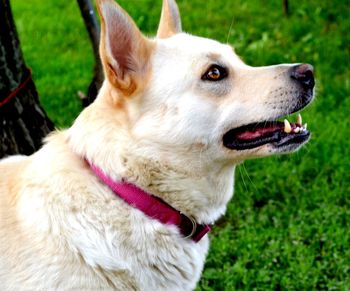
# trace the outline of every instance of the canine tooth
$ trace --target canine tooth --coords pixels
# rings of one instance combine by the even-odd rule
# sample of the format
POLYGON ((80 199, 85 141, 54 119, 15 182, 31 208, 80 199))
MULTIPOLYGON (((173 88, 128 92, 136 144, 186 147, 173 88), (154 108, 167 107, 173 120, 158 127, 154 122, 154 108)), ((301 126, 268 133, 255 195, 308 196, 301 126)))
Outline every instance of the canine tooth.
POLYGON ((307 124, 306 122, 303 126, 304 130, 307 130, 307 124))
POLYGON ((291 125, 290 124, 288 120, 286 118, 284 121, 284 132, 289 133, 292 131, 291 125))
POLYGON ((301 114, 298 114, 297 119, 297 123, 298 125, 302 125, 302 119, 301 114))

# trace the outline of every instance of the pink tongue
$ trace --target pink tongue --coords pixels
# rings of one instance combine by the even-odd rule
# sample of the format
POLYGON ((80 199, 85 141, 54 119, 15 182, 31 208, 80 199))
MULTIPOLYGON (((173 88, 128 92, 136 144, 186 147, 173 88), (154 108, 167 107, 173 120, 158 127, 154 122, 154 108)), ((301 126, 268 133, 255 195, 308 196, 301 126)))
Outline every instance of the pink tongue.
POLYGON ((282 126, 278 124, 271 126, 252 129, 236 134, 236 138, 242 140, 250 140, 258 138, 280 130, 283 129, 283 126, 282 126))

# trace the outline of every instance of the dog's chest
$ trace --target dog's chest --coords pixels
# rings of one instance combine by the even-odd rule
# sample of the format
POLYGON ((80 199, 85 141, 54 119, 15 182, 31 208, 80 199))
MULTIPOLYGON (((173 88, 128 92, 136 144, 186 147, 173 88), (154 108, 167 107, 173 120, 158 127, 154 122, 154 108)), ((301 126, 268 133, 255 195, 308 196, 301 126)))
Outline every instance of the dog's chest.
MULTIPOLYGON (((148 268, 149 272, 144 278, 139 278, 142 287, 142 282, 149 281, 149 287, 152 286, 156 290, 193 290, 200 277, 203 267, 208 248, 208 239, 206 236, 199 244, 191 243, 191 245, 172 245, 166 246, 161 250, 154 249, 153 256, 151 255, 148 260, 148 267, 140 265, 140 268, 148 268)), ((143 290, 149 290, 151 289, 145 288, 143 290)))
POLYGON ((99 218, 101 225, 95 220, 94 229, 87 229, 86 223, 82 224, 78 222, 74 225, 80 225, 78 230, 79 236, 75 236, 73 244, 78 247, 80 253, 88 265, 100 268, 100 275, 106 278, 106 286, 111 285, 118 289, 119 284, 129 282, 128 290, 193 290, 200 277, 203 267, 209 244, 208 236, 203 237, 198 243, 181 237, 176 226, 169 226, 148 218, 142 213, 131 208, 120 208, 115 205, 113 213, 119 213, 119 215, 108 215, 109 222, 103 220, 103 216, 99 218))
POLYGON ((113 272, 104 272, 104 275, 117 287, 121 278, 124 283, 130 282, 130 291, 134 288, 141 291, 156 290, 193 290, 200 277, 203 267, 208 248, 208 237, 203 238, 198 244, 192 242, 178 243, 179 237, 171 239, 151 241, 152 239, 136 248, 132 248, 128 247, 124 249, 121 245, 117 251, 118 255, 114 252, 114 261, 117 265, 113 272))

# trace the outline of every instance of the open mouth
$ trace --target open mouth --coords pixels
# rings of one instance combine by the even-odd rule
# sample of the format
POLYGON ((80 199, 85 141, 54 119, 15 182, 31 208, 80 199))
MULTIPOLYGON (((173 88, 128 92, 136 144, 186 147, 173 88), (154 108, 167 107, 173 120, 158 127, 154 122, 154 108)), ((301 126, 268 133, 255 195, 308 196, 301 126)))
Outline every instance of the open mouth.
POLYGON ((274 121, 269 121, 258 123, 254 123, 230 130, 224 135, 223 140, 224 146, 230 149, 237 150, 243 150, 252 149, 267 144, 272 144, 276 147, 281 147, 291 145, 298 145, 303 143, 309 139, 310 133, 307 129, 307 124, 302 125, 302 118, 299 113, 296 123, 290 123, 286 118, 284 122, 274 121))

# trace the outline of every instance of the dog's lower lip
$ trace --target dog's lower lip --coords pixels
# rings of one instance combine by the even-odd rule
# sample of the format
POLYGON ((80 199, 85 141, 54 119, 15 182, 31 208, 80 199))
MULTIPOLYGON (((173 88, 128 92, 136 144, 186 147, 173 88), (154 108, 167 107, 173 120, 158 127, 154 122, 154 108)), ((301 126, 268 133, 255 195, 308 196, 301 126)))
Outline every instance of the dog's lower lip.
POLYGON ((288 134, 282 137, 281 138, 278 142, 273 143, 273 146, 276 148, 283 147, 292 144, 301 144, 305 142, 309 139, 310 135, 310 131, 306 131, 300 134, 294 134, 292 135, 288 134))

